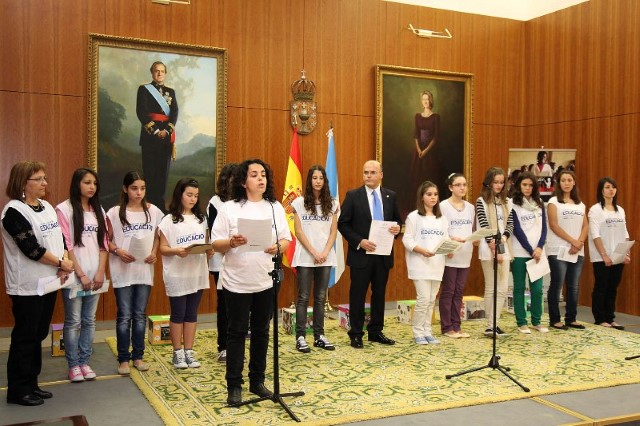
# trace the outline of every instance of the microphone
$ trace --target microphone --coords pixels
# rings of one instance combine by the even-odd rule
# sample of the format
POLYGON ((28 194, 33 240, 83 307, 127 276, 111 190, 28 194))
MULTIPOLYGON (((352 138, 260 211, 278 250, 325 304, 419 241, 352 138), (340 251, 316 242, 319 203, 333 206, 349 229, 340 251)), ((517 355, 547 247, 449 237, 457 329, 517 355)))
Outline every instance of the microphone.
POLYGON ((269 274, 278 286, 284 279, 284 272, 281 266, 281 259, 282 255, 281 252, 281 248, 278 237, 278 233, 274 207, 274 202, 269 201, 272 211, 272 216, 276 237, 276 245, 277 249, 276 254, 271 258, 274 263, 274 270, 269 273, 269 274))

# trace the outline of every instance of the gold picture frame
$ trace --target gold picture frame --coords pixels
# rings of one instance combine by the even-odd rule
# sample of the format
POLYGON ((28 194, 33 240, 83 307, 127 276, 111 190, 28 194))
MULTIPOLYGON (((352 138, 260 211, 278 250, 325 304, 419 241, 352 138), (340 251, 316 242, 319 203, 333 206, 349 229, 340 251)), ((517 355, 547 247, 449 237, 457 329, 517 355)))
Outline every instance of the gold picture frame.
MULTIPOLYGON (((200 198, 206 202, 215 192, 215 177, 226 160, 227 96, 228 66, 227 51, 222 48, 113 36, 93 33, 89 35, 88 70, 88 166, 98 171, 101 184, 101 200, 106 209, 118 202, 124 174, 133 170, 141 172, 140 143, 142 124, 136 113, 136 93, 139 87, 151 81, 150 66, 158 60, 166 65, 166 85, 175 90, 175 104, 179 104, 178 117, 174 127, 176 158, 170 163, 164 198, 169 199, 176 181, 182 177, 189 176, 199 180, 200 198)), ((147 178, 147 193, 150 185, 156 184, 147 178)))
POLYGON ((425 180, 430 180, 438 186, 441 200, 448 196, 448 189, 444 185, 445 180, 449 174, 456 172, 464 173, 468 183, 468 194, 472 194, 472 126, 473 74, 384 65, 376 65, 376 159, 383 163, 384 175, 384 186, 397 192, 402 219, 410 212, 416 209, 416 199, 417 187, 425 180), (416 149, 417 116, 422 110, 421 99, 424 91, 429 91, 433 98, 433 120, 437 120, 439 124, 434 144, 422 158, 416 149))

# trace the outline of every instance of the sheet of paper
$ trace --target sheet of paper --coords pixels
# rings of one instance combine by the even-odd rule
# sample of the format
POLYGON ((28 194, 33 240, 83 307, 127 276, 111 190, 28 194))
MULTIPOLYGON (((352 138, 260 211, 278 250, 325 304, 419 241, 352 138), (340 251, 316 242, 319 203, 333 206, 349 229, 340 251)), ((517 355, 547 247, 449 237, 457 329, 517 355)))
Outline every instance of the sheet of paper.
POLYGON ((140 263, 144 263, 144 261, 151 252, 153 246, 154 236, 151 234, 143 238, 139 238, 135 236, 128 238, 124 240, 122 248, 128 252, 136 259, 135 262, 140 263))
POLYGON ((187 247, 187 251, 188 250, 190 255, 193 254, 202 254, 206 253, 207 250, 209 250, 213 249, 212 244, 194 244, 187 247))
POLYGON ((248 243, 237 248, 241 252, 261 252, 274 244, 272 233, 272 219, 263 219, 263 220, 239 218, 238 221, 238 233, 248 239, 248 243))
POLYGON ((494 236, 497 233, 495 229, 481 228, 480 228, 471 235, 466 238, 465 241, 468 242, 478 241, 488 237, 494 236))
POLYGON ((578 254, 570 254, 569 251, 569 247, 561 246, 558 251, 557 259, 572 263, 576 263, 578 260, 578 254))
POLYGON ((78 283, 72 286, 70 291, 69 298, 72 299, 77 297, 81 297, 104 293, 108 291, 110 282, 109 280, 105 280, 101 288, 97 290, 86 290, 86 291, 82 289, 82 285, 78 283))
POLYGON ((633 245, 634 245, 635 241, 626 241, 618 244, 615 249, 614 252, 610 257, 613 264, 618 264, 623 263, 624 259, 626 255, 630 250, 633 245))
POLYGON ((530 281, 533 282, 546 275, 550 273, 550 267, 546 255, 542 255, 538 263, 534 258, 526 262, 526 266, 530 281))
POLYGON ((436 248, 434 254, 443 254, 445 255, 456 251, 465 244, 464 243, 456 241, 449 239, 444 239, 436 248))
POLYGON ((393 247, 394 235, 388 231, 391 226, 397 225, 397 223, 393 221, 384 221, 372 220, 368 239, 372 241, 376 244, 376 249, 371 252, 366 252, 367 254, 378 255, 390 255, 391 251, 393 247))
POLYGON ((71 285, 75 283, 75 272, 71 272, 69 276, 64 285, 61 283, 61 279, 56 275, 42 278, 39 279, 37 289, 37 295, 42 296, 61 289, 70 287, 71 285))

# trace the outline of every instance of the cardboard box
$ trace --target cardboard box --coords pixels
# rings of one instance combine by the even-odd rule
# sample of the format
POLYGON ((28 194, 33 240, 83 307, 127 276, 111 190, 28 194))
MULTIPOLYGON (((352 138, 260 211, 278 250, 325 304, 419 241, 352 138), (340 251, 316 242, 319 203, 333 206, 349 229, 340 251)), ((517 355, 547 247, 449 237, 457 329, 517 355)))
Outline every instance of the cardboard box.
MULTIPOLYGON (((296 322, 296 308, 282 308, 282 326, 286 334, 292 334, 295 332, 296 322)), ((307 307, 306 333, 313 333, 313 307, 307 307)))
POLYGON ((486 317, 484 302, 484 298, 477 296, 463 296, 463 303, 461 309, 461 321, 470 320, 485 319, 486 317))
POLYGON ((171 344, 169 323, 170 315, 154 315, 148 317, 148 342, 153 345, 171 344))
POLYGON ((63 334, 63 324, 51 324, 51 356, 65 356, 65 350, 63 334))
MULTIPOLYGON (((348 330, 350 329, 349 308, 349 304, 343 304, 337 306, 339 313, 339 325, 344 328, 348 330)), ((364 323, 363 330, 366 330, 371 318, 371 312, 370 304, 366 303, 365 306, 365 319, 364 323)))

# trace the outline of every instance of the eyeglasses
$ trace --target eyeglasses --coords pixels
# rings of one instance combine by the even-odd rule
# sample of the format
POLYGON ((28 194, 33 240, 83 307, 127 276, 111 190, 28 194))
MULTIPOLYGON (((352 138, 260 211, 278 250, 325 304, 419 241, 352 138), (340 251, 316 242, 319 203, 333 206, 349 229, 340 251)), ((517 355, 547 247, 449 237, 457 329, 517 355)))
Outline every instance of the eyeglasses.
POLYGON ((26 180, 31 181, 35 181, 39 183, 42 183, 43 181, 47 181, 47 177, 45 176, 41 176, 37 178, 29 178, 26 180))
POLYGON ((457 184, 452 184, 453 187, 467 187, 467 183, 455 183, 457 184))

